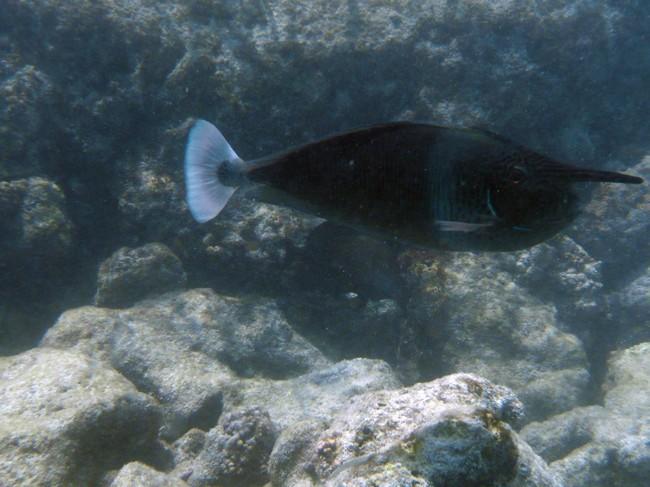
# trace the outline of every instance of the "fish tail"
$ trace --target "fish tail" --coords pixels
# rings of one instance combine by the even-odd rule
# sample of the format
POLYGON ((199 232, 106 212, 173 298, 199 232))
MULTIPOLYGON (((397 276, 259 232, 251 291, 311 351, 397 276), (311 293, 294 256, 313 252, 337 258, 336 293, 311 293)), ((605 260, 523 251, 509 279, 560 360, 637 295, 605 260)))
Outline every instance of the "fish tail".
POLYGON ((238 187, 242 180, 241 176, 244 163, 235 152, 218 129, 212 124, 204 120, 198 120, 190 131, 186 148, 184 166, 187 203, 191 213, 195 220, 200 223, 206 222, 219 214, 238 187))

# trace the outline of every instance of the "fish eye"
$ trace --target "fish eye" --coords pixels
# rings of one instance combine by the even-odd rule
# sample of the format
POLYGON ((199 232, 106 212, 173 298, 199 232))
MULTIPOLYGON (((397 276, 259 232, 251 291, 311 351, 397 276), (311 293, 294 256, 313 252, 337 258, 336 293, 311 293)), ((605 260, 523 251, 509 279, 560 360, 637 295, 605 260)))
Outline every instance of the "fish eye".
POLYGON ((514 184, 519 184, 523 182, 526 178, 526 174, 525 170, 519 167, 513 167, 510 171, 508 177, 509 181, 514 184))

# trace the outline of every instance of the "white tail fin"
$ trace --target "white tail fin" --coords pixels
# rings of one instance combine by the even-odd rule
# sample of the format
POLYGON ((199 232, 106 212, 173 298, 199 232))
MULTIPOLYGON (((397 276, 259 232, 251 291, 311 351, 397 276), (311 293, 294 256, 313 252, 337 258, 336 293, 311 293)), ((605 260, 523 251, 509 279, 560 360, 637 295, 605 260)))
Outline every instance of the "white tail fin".
POLYGON ((219 176, 219 169, 223 164, 240 160, 218 129, 210 123, 204 120, 198 120, 189 133, 184 162, 187 202, 194 219, 200 223, 206 222, 219 214, 237 188, 233 186, 223 184, 219 176))

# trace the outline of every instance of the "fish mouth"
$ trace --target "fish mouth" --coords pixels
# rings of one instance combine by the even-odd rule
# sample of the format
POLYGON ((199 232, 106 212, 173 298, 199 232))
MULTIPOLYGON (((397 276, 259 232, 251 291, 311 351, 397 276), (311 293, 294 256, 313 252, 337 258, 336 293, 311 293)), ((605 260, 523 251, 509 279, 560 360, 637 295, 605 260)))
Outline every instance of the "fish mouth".
POLYGON ((545 164, 541 170, 544 175, 553 179, 568 182, 607 182, 629 184, 640 184, 644 182, 643 178, 618 172, 592 169, 560 163, 553 162, 545 164))

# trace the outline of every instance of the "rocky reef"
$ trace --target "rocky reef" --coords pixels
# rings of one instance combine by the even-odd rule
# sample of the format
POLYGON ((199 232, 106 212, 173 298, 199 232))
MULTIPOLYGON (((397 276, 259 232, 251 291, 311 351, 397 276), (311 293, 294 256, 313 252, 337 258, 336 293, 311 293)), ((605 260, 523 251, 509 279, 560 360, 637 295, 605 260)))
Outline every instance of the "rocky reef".
POLYGON ((584 191, 581 216, 562 235, 524 251, 500 254, 449 253, 410 248, 376 239, 292 210, 235 197, 218 219, 201 226, 192 221, 184 201, 181 161, 187 132, 196 116, 216 122, 243 158, 251 158, 355 126, 395 119, 487 127, 559 159, 650 177, 647 116, 650 103, 645 19, 650 9, 644 1, 418 1, 2 0, 0 12, 0 485, 314 487, 319 486, 642 487, 650 474, 648 413, 650 390, 650 196, 644 186, 603 185, 584 191))

